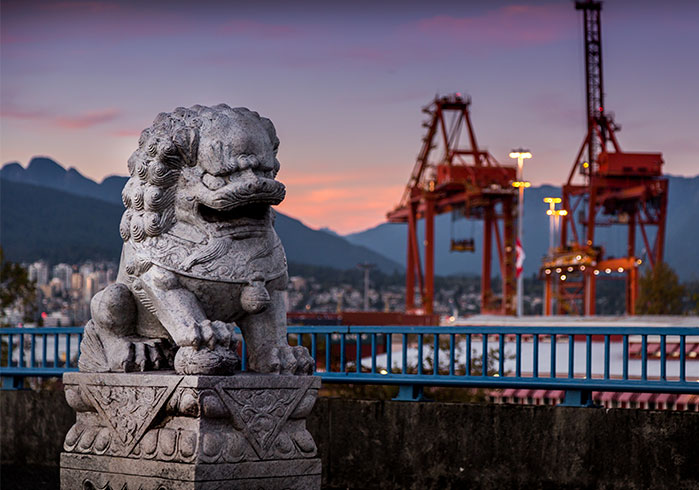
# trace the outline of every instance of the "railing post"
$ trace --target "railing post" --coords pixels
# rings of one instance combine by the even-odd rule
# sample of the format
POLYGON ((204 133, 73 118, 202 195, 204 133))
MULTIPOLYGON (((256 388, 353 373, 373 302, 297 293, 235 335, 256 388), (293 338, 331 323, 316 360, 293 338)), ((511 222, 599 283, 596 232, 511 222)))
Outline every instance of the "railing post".
POLYGON ((24 378, 20 376, 2 376, 2 390, 17 390, 24 389, 24 378))
POLYGON ((400 385, 399 390, 397 396, 392 401, 408 401, 412 402, 419 401, 432 401, 425 397, 423 391, 423 385, 400 385))
POLYGON ((592 398, 592 391, 588 390, 566 390, 564 396, 563 402, 559 404, 559 406, 599 408, 602 406, 595 404, 592 398))

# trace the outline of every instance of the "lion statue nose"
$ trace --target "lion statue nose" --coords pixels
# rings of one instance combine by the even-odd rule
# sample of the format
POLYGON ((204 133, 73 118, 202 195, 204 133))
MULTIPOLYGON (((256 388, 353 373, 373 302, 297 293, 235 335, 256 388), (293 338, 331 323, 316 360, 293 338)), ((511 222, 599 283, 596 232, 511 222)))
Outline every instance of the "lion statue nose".
POLYGON ((223 187, 226 183, 224 179, 220 177, 215 176, 209 173, 205 173, 202 178, 202 181, 206 187, 213 191, 215 191, 223 187))

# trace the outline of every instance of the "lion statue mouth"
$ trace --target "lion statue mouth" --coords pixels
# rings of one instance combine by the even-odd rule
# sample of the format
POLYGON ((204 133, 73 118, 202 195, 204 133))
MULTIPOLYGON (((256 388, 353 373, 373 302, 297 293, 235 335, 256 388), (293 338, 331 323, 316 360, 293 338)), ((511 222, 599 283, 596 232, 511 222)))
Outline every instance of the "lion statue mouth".
POLYGON ((271 206, 281 203, 285 196, 285 188, 283 184, 273 179, 262 177, 252 173, 242 178, 236 173, 224 177, 228 182, 225 186, 210 193, 201 193, 196 211, 203 221, 208 224, 215 225, 217 229, 234 229, 239 234, 248 231, 267 229, 270 225, 271 206))
POLYGON ((198 207, 199 214, 205 222, 218 224, 227 223, 235 225, 239 225, 243 222, 249 222, 252 224, 257 224, 264 226, 270 210, 270 205, 262 202, 236 206, 225 210, 216 209, 200 203, 198 207))

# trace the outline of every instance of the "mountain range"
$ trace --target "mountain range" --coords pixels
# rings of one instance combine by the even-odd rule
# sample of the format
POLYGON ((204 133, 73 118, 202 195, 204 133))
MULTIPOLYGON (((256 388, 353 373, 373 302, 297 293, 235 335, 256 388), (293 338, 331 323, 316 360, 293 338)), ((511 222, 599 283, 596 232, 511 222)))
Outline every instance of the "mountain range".
MULTIPOLYGON (((98 183, 84 176, 74 168, 66 169, 50 158, 34 157, 26 169, 16 162, 5 164, 0 171, 0 241, 9 260, 27 262, 42 258, 52 261, 78 262, 89 259, 118 259, 122 241, 118 232, 118 225, 123 209, 121 191, 128 178, 123 176, 111 176, 98 183)), ((312 229, 295 219, 278 212, 275 226, 283 242, 290 262, 343 269, 353 268, 360 262, 374 263, 385 272, 402 271, 405 265, 407 225, 385 223, 361 232, 341 236, 328 228, 312 229)), ((665 258, 683 280, 699 280, 699 212, 699 176, 692 178, 669 176, 669 190, 665 258)), ((456 219, 448 214, 436 216, 435 229, 436 244, 435 271, 439 275, 462 274, 480 275, 481 270, 482 222, 456 219), (450 238, 474 238, 477 253, 449 253, 450 238)), ((523 246, 526 254, 525 275, 535 274, 549 243, 549 220, 543 198, 561 196, 561 187, 544 185, 527 189, 524 204, 523 246)), ((604 244, 607 256, 622 256, 626 242, 626 227, 599 227, 596 234, 598 243, 604 244)), ((637 255, 644 256, 643 243, 639 233, 637 240, 637 255)), ((494 252, 493 274, 497 274, 497 260, 494 252)), ((419 234, 424 237, 424 228, 419 226, 419 234)))
MULTIPOLYGON (((124 208, 121 202, 121 191, 128 178, 121 176, 108 177, 98 184, 73 168, 67 170, 50 158, 38 157, 32 159, 26 169, 16 162, 5 164, 0 172, 0 242, 9 261, 28 262, 44 259, 52 263, 61 262, 75 263, 87 260, 118 260, 122 243, 118 228, 124 208)), ((385 272, 391 273, 402 268, 398 263, 363 246, 353 244, 344 238, 324 231, 311 229, 298 220, 277 212, 275 227, 283 242, 289 262, 345 269, 354 268, 358 263, 371 262, 385 272)))

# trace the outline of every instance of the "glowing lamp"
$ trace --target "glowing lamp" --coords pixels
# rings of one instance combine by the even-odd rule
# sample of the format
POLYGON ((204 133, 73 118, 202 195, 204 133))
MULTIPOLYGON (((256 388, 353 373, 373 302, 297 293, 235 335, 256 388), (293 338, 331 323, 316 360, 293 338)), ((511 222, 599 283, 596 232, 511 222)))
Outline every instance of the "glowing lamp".
POLYGON ((509 157, 515 159, 527 159, 532 158, 532 155, 530 151, 522 149, 517 149, 519 150, 514 150, 509 153, 509 157))

